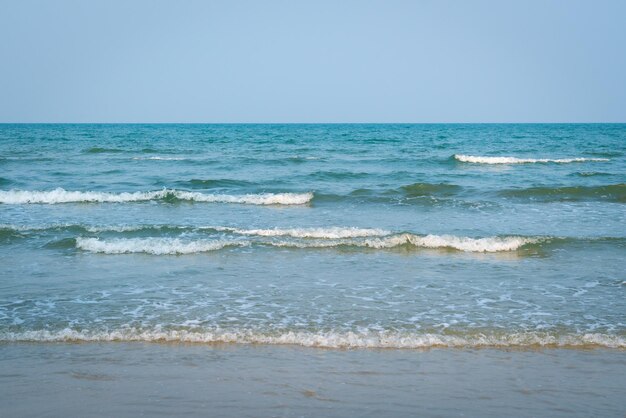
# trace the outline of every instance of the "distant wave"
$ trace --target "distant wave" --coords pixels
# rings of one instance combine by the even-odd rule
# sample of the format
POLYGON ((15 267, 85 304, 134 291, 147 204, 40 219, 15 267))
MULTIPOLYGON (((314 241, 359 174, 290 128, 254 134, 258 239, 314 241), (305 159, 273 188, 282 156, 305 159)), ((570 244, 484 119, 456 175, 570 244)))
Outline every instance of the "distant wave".
POLYGON ((245 329, 168 330, 125 328, 114 330, 77 330, 68 328, 59 331, 41 330, 32 330, 17 332, 0 332, 0 342, 157 342, 219 344, 219 343, 238 344, 293 345, 324 348, 393 348, 397 349, 452 348, 478 348, 482 347, 523 348, 543 347, 548 348, 626 348, 626 338, 616 335, 597 333, 567 333, 559 334, 547 332, 471 333, 454 335, 446 334, 394 331, 383 331, 373 330, 360 332, 346 331, 296 331, 268 332, 245 329))
POLYGON ((125 150, 121 149, 113 148, 95 147, 91 147, 84 150, 84 153, 92 154, 109 153, 121 153, 126 152, 125 150))
POLYGON ((314 156, 308 156, 294 155, 292 156, 286 158, 286 159, 291 162, 298 163, 315 160, 320 160, 324 159, 322 157, 314 156))
POLYGON ((371 173, 360 171, 359 172, 344 170, 321 170, 315 172, 306 174, 299 177, 310 181, 340 181, 354 179, 358 179, 365 178, 372 175, 371 173))
POLYGON ((611 176, 611 174, 610 173, 600 172, 589 171, 585 172, 578 172, 570 174, 571 175, 582 177, 602 176, 611 176))
MULTIPOLYGON (((83 150, 83 153, 88 154, 108 154, 131 153, 142 153, 146 154, 155 153, 163 153, 167 154, 170 152, 166 150, 161 150, 150 148, 144 148, 139 150, 135 149, 130 149, 112 148, 93 146, 83 150)), ((132 159, 141 160, 180 160, 185 159, 180 157, 169 157, 154 156, 150 157, 135 157, 132 159)))
POLYGON ((394 189, 381 190, 371 189, 357 189, 346 195, 316 193, 314 202, 330 202, 356 200, 371 202, 424 205, 443 205, 466 206, 496 204, 501 197, 508 198, 514 198, 531 202, 570 201, 579 201, 590 200, 616 202, 626 202, 626 183, 589 186, 553 186, 529 187, 499 190, 488 190, 484 191, 467 189, 457 185, 444 183, 415 183, 394 189))
POLYGON ((564 163, 587 162, 595 162, 610 161, 608 158, 574 158, 552 159, 536 159, 526 158, 506 157, 476 156, 459 154, 455 154, 453 157, 458 161, 467 163, 488 164, 516 164, 539 163, 564 163))
POLYGON ((626 203, 626 184, 621 184, 594 186, 579 186, 557 187, 537 187, 505 190, 498 193, 503 197, 527 199, 545 201, 570 201, 593 200, 602 200, 616 202, 626 203))
POLYGON ((152 156, 150 157, 133 157, 133 160, 154 160, 175 161, 180 161, 185 160, 188 158, 182 157, 168 157, 156 156, 152 156))
POLYGON ((253 186, 257 184, 257 183, 251 181, 243 180, 229 179, 193 179, 186 181, 180 181, 176 183, 182 186, 190 188, 200 188, 204 189, 209 188, 223 188, 246 187, 253 186))
POLYGON ((313 193, 272 193, 237 195, 215 194, 207 194, 169 189, 145 192, 125 192, 121 193, 69 191, 59 188, 49 191, 24 191, 20 190, 0 191, 0 203, 9 204, 26 204, 39 203, 50 204, 80 202, 103 202, 110 203, 133 202, 154 200, 177 201, 175 200, 215 203, 233 203, 259 205, 303 205, 313 200, 313 193))
POLYGON ((314 202, 363 201, 378 203, 384 203, 429 205, 433 205, 449 203, 456 204, 464 204, 469 203, 458 200, 450 199, 463 192, 463 187, 454 184, 444 183, 430 183, 418 182, 394 188, 384 189, 361 188, 353 190, 347 194, 332 194, 316 193, 314 202))
MULTIPOLYGON (((318 239, 306 240, 280 239, 260 241, 220 240, 211 240, 205 239, 184 241, 178 238, 124 238, 106 239, 78 237, 75 242, 77 248, 87 251, 108 254, 141 253, 158 255, 171 254, 186 254, 206 252, 218 250, 228 246, 261 245, 278 247, 309 248, 355 247, 377 249, 388 249, 405 246, 418 248, 449 249, 467 252, 495 252, 514 251, 528 244, 539 243, 546 238, 517 237, 516 236, 479 238, 459 237, 448 235, 429 235, 421 236, 407 233, 369 238, 328 238, 334 234, 340 235, 336 231, 331 234, 308 232, 310 238, 316 234, 318 239)), ((307 232, 279 230, 240 231, 245 235, 272 236, 271 233, 294 236, 301 235, 307 235, 307 232)))

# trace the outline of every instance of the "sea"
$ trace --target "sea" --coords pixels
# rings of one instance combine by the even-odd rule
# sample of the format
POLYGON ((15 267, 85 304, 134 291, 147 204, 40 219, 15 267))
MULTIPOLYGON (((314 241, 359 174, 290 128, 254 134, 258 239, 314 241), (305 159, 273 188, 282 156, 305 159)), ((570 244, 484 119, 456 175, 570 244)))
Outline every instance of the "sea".
MULTIPOLYGON (((562 353, 567 358, 604 353, 618 362, 614 369, 624 371, 626 340, 626 124, 1 124, 0 129, 0 355, 14 363, 23 351, 70 350, 149 350, 167 366, 173 351, 184 349, 249 359, 265 352, 291 353, 293 365, 322 354, 342 357, 334 365, 361 358, 379 368, 384 356, 415 356, 499 355, 512 349, 516 356, 562 353)), ((608 413, 623 414, 626 408, 618 395, 608 413)), ((313 403, 318 392, 306 389, 303 396, 313 403)), ((22 372, 32 364, 22 358, 22 372)), ((363 410, 342 410, 367 416, 363 410)), ((495 417, 507 410, 491 410, 495 417)))

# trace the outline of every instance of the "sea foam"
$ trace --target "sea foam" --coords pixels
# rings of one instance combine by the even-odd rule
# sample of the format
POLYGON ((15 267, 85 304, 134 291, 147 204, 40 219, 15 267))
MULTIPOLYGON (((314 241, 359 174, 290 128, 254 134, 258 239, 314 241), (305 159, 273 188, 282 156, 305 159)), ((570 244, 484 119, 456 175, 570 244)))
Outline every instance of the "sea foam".
POLYGON ((302 248, 349 246, 376 248, 392 248, 407 245, 424 248, 449 248, 469 252, 489 252, 514 251, 525 245, 541 242, 547 238, 522 237, 515 236, 476 238, 447 235, 420 235, 409 233, 394 234, 387 230, 379 229, 344 227, 273 229, 242 229, 222 227, 211 227, 216 230, 221 230, 243 235, 269 237, 314 238, 318 241, 274 241, 267 244, 287 247, 292 246, 302 248))
MULTIPOLYGON (((311 240, 307 239, 278 239, 242 241, 234 239, 226 240, 196 240, 184 241, 177 238, 120 238, 105 240, 97 238, 90 238, 80 237, 76 239, 76 247, 86 251, 109 254, 136 253, 144 253, 157 255, 172 254, 188 254, 219 250, 227 246, 257 245, 278 247, 309 248, 356 247, 376 249, 389 249, 404 246, 410 246, 418 248, 445 249, 452 249, 465 252, 498 252, 515 251, 528 244, 541 242, 544 238, 515 237, 517 236, 480 238, 460 237, 448 235, 430 235, 422 236, 406 233, 386 236, 362 238, 316 238, 311 240)), ((264 237, 266 232, 275 230, 260 230, 258 237, 264 237)), ((245 235, 254 235, 251 230, 245 235)))
POLYGON ((455 154, 454 157, 457 161, 469 163, 488 164, 516 164, 539 163, 563 163, 586 162, 596 162, 609 161, 609 159, 603 158, 574 158, 552 159, 541 159, 521 158, 502 156, 504 157, 476 156, 459 154, 455 154))
POLYGON ((226 330, 222 329, 202 330, 147 330, 132 328, 102 331, 76 330, 67 328, 59 331, 37 330, 17 332, 0 332, 0 341, 9 342, 161 342, 217 344, 222 343, 241 344, 288 345, 325 348, 376 348, 419 349, 441 347, 457 348, 502 347, 516 348, 535 347, 560 348, 626 348, 626 339, 621 336, 597 333, 578 333, 556 334, 545 332, 519 332, 491 334, 485 333, 474 333, 457 335, 394 331, 378 331, 370 330, 361 332, 347 331, 298 331, 266 332, 251 330, 226 330))
POLYGON ((275 237, 286 236, 298 238, 309 238, 332 239, 352 238, 378 236, 383 236, 388 235, 392 232, 381 229, 346 227, 330 227, 308 228, 294 228, 282 229, 278 228, 268 229, 242 229, 222 227, 213 227, 213 229, 225 231, 243 235, 250 235, 270 237, 275 237))
POLYGON ((518 249, 525 245, 541 242, 541 238, 534 238, 514 236, 498 237, 473 238, 469 237, 461 237, 450 235, 429 235, 423 236, 406 233, 382 238, 377 238, 365 240, 364 245, 369 247, 378 248, 390 248, 408 244, 418 247, 427 248, 448 248, 466 252, 492 252, 513 251, 518 249))
POLYGON ((208 194, 170 189, 144 192, 129 192, 115 193, 86 191, 68 191, 61 188, 47 191, 0 190, 0 203, 9 204, 29 204, 33 203, 52 204, 85 202, 112 203, 135 202, 154 200, 161 200, 170 198, 188 201, 215 203, 233 203, 259 205, 305 205, 313 199, 313 193, 272 193, 237 195, 215 194, 208 194))
POLYGON ((214 251, 231 246, 244 246, 249 244, 244 241, 222 240, 199 240, 186 242, 176 238, 133 238, 121 239, 101 240, 97 238, 86 238, 80 237, 76 239, 76 247, 83 250, 97 253, 114 254, 137 253, 143 253, 157 255, 166 255, 189 254, 214 251))

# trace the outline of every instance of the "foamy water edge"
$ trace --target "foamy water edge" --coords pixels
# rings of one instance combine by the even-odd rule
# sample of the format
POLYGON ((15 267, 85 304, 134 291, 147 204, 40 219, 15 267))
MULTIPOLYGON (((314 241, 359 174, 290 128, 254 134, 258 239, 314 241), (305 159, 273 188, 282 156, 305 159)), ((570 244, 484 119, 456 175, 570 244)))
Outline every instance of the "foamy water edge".
POLYGON ((249 330, 205 330, 201 331, 185 330, 153 330, 125 329, 105 331, 80 331, 67 328, 59 331, 37 330, 18 332, 0 332, 0 342, 132 342, 226 344, 295 345, 307 347, 330 348, 389 348, 396 349, 445 348, 531 348, 535 347, 558 348, 607 348, 626 349, 626 337, 601 333, 567 334, 559 335, 546 332, 519 332, 504 334, 494 334, 480 333, 468 335, 453 335, 384 331, 360 332, 338 332, 334 331, 322 332, 295 331, 277 332, 261 332, 249 330))

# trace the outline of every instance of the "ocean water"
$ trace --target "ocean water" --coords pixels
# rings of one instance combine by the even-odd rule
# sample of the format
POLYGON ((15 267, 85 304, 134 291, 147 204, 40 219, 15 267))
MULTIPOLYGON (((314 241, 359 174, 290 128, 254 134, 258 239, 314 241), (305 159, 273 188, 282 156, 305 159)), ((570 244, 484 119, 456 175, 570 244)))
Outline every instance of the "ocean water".
POLYGON ((626 349, 626 124, 469 125, 4 125, 0 126, 0 342, 198 342, 354 348, 507 347, 523 349, 541 347, 626 349))

